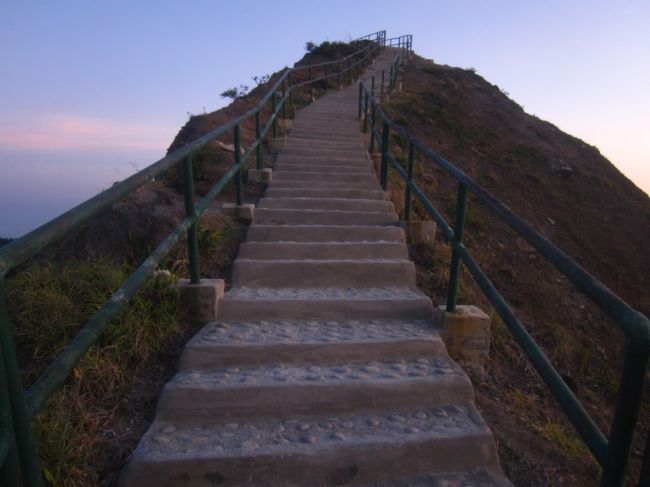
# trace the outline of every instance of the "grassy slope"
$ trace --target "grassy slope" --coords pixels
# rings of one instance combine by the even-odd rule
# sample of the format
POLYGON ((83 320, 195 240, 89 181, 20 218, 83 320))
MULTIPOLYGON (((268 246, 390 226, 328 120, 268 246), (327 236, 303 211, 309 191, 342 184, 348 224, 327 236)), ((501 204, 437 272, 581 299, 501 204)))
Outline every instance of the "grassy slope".
MULTIPOLYGON (((473 72, 439 65, 416 56, 402 72, 403 90, 385 104, 389 116, 479 182, 633 306, 650 314, 650 255, 646 250, 650 235, 650 199, 618 171, 596 149, 525 112, 502 91, 473 72)), ((465 242, 603 430, 607 432, 621 362, 622 338, 615 326, 511 230, 470 198, 465 242)), ((494 314, 491 360, 484 375, 472 377, 477 387, 477 401, 496 436, 504 469, 517 485, 594 485, 598 470, 550 395, 510 337, 508 332, 494 314)), ((411 248, 419 270, 419 284, 430 292, 436 304, 444 304, 449 248, 441 242, 434 248, 421 246, 411 248)), ((452 221, 456 184, 428 161, 417 160, 418 181, 438 208, 452 221)), ((465 273, 461 287, 460 302, 479 303, 486 311, 490 307, 465 273)), ((636 462, 641 456, 643 436, 638 438, 632 452, 636 462)), ((647 406, 642 415, 646 432, 650 415, 647 406)), ((398 154, 406 155, 396 139, 392 146, 398 154)), ((400 183, 395 184, 395 201, 401 200, 400 183)))

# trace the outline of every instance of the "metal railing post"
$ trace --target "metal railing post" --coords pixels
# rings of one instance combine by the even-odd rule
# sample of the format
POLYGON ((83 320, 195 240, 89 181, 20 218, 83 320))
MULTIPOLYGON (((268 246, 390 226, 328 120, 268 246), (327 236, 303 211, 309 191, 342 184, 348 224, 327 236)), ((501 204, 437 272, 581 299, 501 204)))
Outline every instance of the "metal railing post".
POLYGON ((623 485, 626 467, 629 457, 629 453, 637 420, 644 388, 649 356, 648 350, 640 347, 632 339, 626 339, 624 360, 614 414, 610 431, 600 487, 618 487, 623 485))
POLYGON ((393 88, 393 72, 394 68, 392 62, 390 66, 389 86, 389 90, 392 90, 393 88))
POLYGON ((389 143, 389 126, 388 122, 384 119, 382 129, 382 136, 381 159, 381 166, 380 179, 381 185, 384 190, 387 190, 388 161, 387 155, 389 143))
MULTIPOLYGON (((241 154, 240 131, 240 126, 238 123, 234 128, 234 162, 237 167, 241 162, 241 154)), ((243 168, 239 167, 236 174, 236 202, 237 206, 242 206, 243 202, 242 185, 242 172, 243 168)))
POLYGON ((371 137, 370 138, 370 145, 369 150, 371 154, 374 154, 375 136, 375 122, 376 114, 375 105, 376 104, 372 103, 371 108, 370 132, 371 137))
MULTIPOLYGON (((193 167, 193 157, 191 155, 182 160, 182 167, 184 194, 185 212, 186 217, 196 218, 194 185, 193 167)), ((189 228, 187 232, 187 239, 188 264, 190 276, 190 282, 197 285, 200 281, 200 268, 198 248, 198 233, 197 229, 198 223, 196 219, 189 228)))
POLYGON ((452 243, 452 256, 451 261, 446 310, 448 312, 454 312, 456 308, 458 287, 460 270, 460 258, 458 253, 456 247, 462 244, 463 238, 465 219, 466 197, 466 187, 461 183, 459 183, 457 197, 455 221, 452 243))
POLYGON ((255 115, 255 126, 257 146, 256 151, 256 166, 258 170, 264 169, 263 149, 261 135, 261 114, 258 110, 255 115))
POLYGON ((364 123, 363 132, 367 134, 368 118, 368 106, 369 96, 367 92, 365 93, 364 102, 364 123))
POLYGON ((285 101, 286 93, 285 80, 283 80, 282 85, 282 115, 283 119, 286 119, 286 99, 285 101))
POLYGON ((412 205, 412 192, 411 185, 413 181, 414 158, 415 152, 415 147, 413 143, 409 141, 409 150, 407 168, 407 182, 405 192, 404 221, 408 221, 410 220, 412 205))
POLYGON ((30 416, 26 404, 14 345, 11 333, 8 312, 6 305, 5 286, 4 279, 0 277, 0 348, 4 365, 4 370, 11 409, 15 436, 17 454, 22 474, 23 483, 30 487, 45 487, 36 446, 31 429, 30 416))
POLYGON ((291 71, 289 71, 287 77, 288 86, 289 94, 289 103, 293 109, 293 95, 292 82, 291 71))
POLYGON ((363 101, 362 103, 363 97, 363 83, 359 81, 358 100, 358 118, 361 119, 361 115, 363 110, 363 101))
POLYGON ((19 460, 17 456, 17 449, 13 417, 8 386, 8 382, 3 359, 2 349, 0 346, 0 412, 0 434, 3 433, 1 438, 6 442, 6 452, 3 459, 0 454, 0 485, 7 485, 7 487, 12 487, 20 485, 20 471, 19 460))
POLYGON ((271 116, 273 117, 272 128, 272 132, 273 138, 277 138, 277 127, 276 106, 276 94, 275 90, 272 96, 271 95, 272 103, 272 112, 271 116))
POLYGON ((375 78, 373 75, 371 78, 371 94, 373 98, 375 94, 375 78))

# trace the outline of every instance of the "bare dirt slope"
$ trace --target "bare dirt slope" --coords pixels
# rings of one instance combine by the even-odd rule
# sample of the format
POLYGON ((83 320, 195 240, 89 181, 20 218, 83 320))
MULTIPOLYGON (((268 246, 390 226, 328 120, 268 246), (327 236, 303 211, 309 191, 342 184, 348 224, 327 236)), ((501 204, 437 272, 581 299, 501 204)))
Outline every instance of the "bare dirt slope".
MULTIPOLYGON (((634 307, 648 315, 650 311, 650 251, 650 199, 590 145, 527 113, 501 90, 472 71, 443 66, 415 56, 402 70, 402 91, 383 104, 389 116, 484 186, 634 307)), ((620 374, 623 339, 615 326, 508 227, 470 198, 466 237, 467 245, 487 272, 606 434, 620 374)), ((494 313, 492 359, 484 375, 473 377, 478 387, 478 401, 500 444, 500 455, 506 472, 517 485, 595 485, 599 470, 548 392, 494 313)), ((444 304, 449 248, 442 242, 435 247, 415 246, 410 249, 419 267, 419 283, 440 304, 444 304)), ((416 170, 418 183, 448 218, 454 215, 456 184, 431 163, 418 158, 416 170)), ((460 302, 477 303, 489 310, 488 304, 465 273, 461 287, 460 302)), ((640 457, 646 436, 639 436, 633 450, 633 465, 640 457)), ((650 416, 646 398, 641 431, 647 431, 650 416)), ((396 139, 390 143, 398 155, 407 153, 396 139)), ((392 177, 396 201, 400 199, 401 185, 392 177)), ((422 207, 415 210, 424 218, 422 207)))

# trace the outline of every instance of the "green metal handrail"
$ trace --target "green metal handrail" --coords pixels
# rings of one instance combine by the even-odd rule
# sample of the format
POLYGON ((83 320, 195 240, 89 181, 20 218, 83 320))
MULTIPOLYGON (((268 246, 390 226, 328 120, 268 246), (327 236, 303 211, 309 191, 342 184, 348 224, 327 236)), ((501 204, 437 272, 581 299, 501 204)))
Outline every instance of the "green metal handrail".
POLYGON ((316 65, 322 68, 337 64, 337 72, 299 83, 292 83, 292 75, 301 70, 315 68, 307 66, 286 69, 255 106, 242 115, 220 126, 126 179, 0 249, 0 480, 3 486, 43 487, 43 479, 35 443, 31 430, 30 421, 56 389, 63 383, 75 366, 128 301, 152 274, 161 261, 182 238, 187 234, 190 281, 198 284, 200 277, 197 231, 198 220, 208 206, 233 177, 236 181, 236 203, 242 205, 242 170, 253 153, 257 158, 256 168, 264 168, 262 145, 270 129, 276 137, 276 119, 281 114, 286 115, 286 106, 294 90, 306 85, 346 73, 350 82, 383 46, 386 32, 373 34, 376 40, 368 40, 368 45, 341 59, 316 65), (23 390, 13 339, 11 335, 4 282, 7 273, 36 254, 46 246, 58 241, 119 200, 179 163, 182 164, 185 206, 185 217, 86 324, 65 348, 26 391, 23 390), (194 196, 192 162, 193 155, 206 144, 232 131, 234 139, 234 164, 196 205, 194 196), (241 150, 240 125, 253 117, 255 121, 255 140, 243 154, 241 150), (261 114, 270 100, 272 107, 265 124, 262 127, 261 114))
MULTIPOLYGON (((380 179, 383 189, 387 189, 388 165, 406 182, 404 214, 410 218, 412 199, 414 195, 440 227, 443 235, 451 243, 452 251, 447 297, 447 311, 455 311, 460 264, 463 263, 513 335, 517 342, 563 408, 568 417, 602 469, 601 486, 621 486, 624 480, 626 466, 643 394, 650 355, 650 319, 631 307, 573 260, 554 244, 459 169, 431 149, 385 115, 371 88, 359 82, 359 117, 368 118, 370 105, 372 118, 369 124, 371 131, 370 149, 374 148, 375 142, 381 146, 381 162, 380 179), (605 436, 516 316, 505 300, 463 244, 464 221, 466 197, 468 191, 513 229, 563 274, 582 292, 619 325, 625 336, 624 362, 609 437, 605 436), (416 151, 441 168, 458 182, 458 188, 454 228, 450 226, 413 180, 413 163, 416 151), (409 143, 407 171, 389 150, 389 140, 391 132, 409 143), (381 119, 381 131, 377 128, 376 115, 381 119)), ((409 53, 412 40, 404 40, 409 47, 399 52, 391 66, 391 88, 394 83, 405 52, 409 53)), ((650 437, 646 447, 639 486, 644 485, 650 475, 650 437)))

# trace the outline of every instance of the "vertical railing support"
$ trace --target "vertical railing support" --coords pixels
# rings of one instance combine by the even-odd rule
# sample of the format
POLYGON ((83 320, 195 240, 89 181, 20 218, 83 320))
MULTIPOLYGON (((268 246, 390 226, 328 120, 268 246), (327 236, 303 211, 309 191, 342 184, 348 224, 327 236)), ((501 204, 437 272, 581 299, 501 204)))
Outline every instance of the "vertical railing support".
POLYGON ((390 66, 389 85, 389 90, 392 90, 393 88, 393 74, 394 68, 392 63, 390 66))
POLYGON ((371 94, 373 98, 375 94, 375 78, 373 75, 371 78, 371 94))
POLYGON ((286 93, 285 80, 283 80, 282 85, 282 115, 283 119, 286 119, 286 102, 285 97, 286 99, 286 93))
POLYGON ((358 118, 361 119, 361 115, 363 110, 363 83, 359 81, 358 98, 358 118))
POLYGON ((364 123, 363 132, 367 134, 368 120, 368 106, 369 96, 367 92, 366 91, 364 98, 364 123))
POLYGON ((271 115, 273 118, 272 126, 272 130, 273 138, 277 138, 277 132, 276 101, 276 93, 275 90, 271 97, 272 101, 272 111, 271 115))
POLYGON ((293 95, 291 71, 288 72, 287 78, 289 94, 289 103, 293 109, 293 95))
POLYGON ((375 136, 375 126, 376 112, 375 105, 376 104, 372 103, 371 108, 370 131, 370 143, 369 150, 370 154, 374 154, 375 136))
POLYGON ((12 487, 20 485, 20 468, 17 453, 17 449, 14 425, 8 384, 1 346, 0 349, 0 433, 4 433, 3 438, 6 442, 7 449, 3 463, 0 459, 0 485, 5 485, 8 487, 12 487))
POLYGON ((389 143, 389 126, 388 122, 384 119, 382 129, 382 136, 381 159, 381 164, 380 179, 381 185, 384 191, 388 190, 387 189, 388 161, 388 157, 387 155, 389 143))
POLYGON ((255 115, 255 126, 257 146, 256 149, 256 169, 260 170, 264 169, 263 148, 261 137, 261 114, 258 110, 255 115))
MULTIPOLYGON (((238 123, 234 128, 234 161, 236 166, 239 166, 241 162, 241 154, 240 131, 240 126, 238 123)), ((236 174, 236 202, 237 206, 243 206, 242 180, 242 176, 243 168, 239 167, 236 174)))
POLYGON ((348 57, 347 60, 348 83, 350 84, 352 83, 352 79, 351 66, 350 57, 348 57))
POLYGON ((4 364, 4 370, 11 409, 14 429, 17 453, 22 474, 23 485, 30 487, 44 487, 44 482, 36 445, 32 433, 30 421, 30 415, 27 408, 14 345, 11 333, 8 312, 6 305, 6 299, 4 278, 0 277, 0 347, 4 364))
MULTIPOLYGON (((182 160, 182 168, 184 193, 185 213, 186 217, 196 218, 193 168, 192 156, 189 156, 182 160)), ((190 279, 191 284, 198 284, 200 281, 200 268, 198 248, 198 229, 197 231, 198 222, 195 220, 187 231, 187 245, 190 279)))
POLYGON ((610 431, 607 450, 600 487, 618 487, 623 485, 629 453, 637 420, 644 388, 649 356, 648 351, 630 339, 626 339, 624 360, 614 414, 610 431))
POLYGON ((411 185, 413 181, 414 163, 415 147, 413 143, 409 141, 409 150, 407 168, 407 182, 405 192, 404 221, 409 221, 411 216, 412 202, 412 190, 411 185))
POLYGON ((465 220, 466 194, 466 187, 461 183, 459 183, 457 197, 455 221, 452 243, 452 255, 450 267, 446 312, 454 312, 456 308, 457 297, 460 268, 460 258, 456 249, 460 244, 462 246, 465 220))

